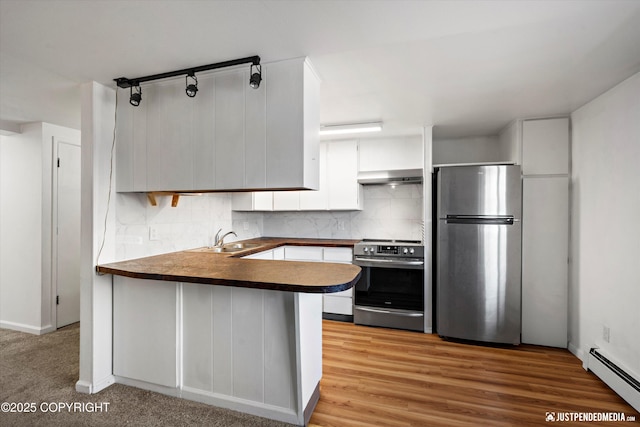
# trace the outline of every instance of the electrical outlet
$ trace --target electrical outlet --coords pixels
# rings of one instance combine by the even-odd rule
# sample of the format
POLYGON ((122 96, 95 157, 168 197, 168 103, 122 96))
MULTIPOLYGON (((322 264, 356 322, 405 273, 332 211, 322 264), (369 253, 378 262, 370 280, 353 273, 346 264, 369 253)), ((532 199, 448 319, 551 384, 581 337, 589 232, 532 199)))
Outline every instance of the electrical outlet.
POLYGON ((149 227, 149 240, 151 241, 155 241, 159 240, 159 231, 157 226, 153 225, 152 225, 150 226, 149 227))
POLYGON ((338 220, 337 225, 338 230, 344 231, 345 229, 345 224, 344 220, 338 220))
POLYGON ((610 329, 608 326, 604 325, 603 326, 603 340, 608 343, 610 342, 610 329))
POLYGON ((248 231, 249 229, 249 223, 248 221, 244 221, 243 224, 243 229, 244 231, 248 231))

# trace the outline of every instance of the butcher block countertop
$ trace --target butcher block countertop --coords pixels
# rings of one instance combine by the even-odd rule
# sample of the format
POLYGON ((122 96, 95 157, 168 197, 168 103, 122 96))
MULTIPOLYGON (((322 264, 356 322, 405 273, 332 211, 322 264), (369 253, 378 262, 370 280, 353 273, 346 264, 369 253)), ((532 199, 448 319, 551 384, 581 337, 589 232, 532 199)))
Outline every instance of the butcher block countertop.
POLYGON ((245 256, 283 246, 353 247, 357 240, 282 238, 261 237, 232 243, 258 244, 258 246, 230 253, 220 253, 199 249, 182 251, 96 266, 97 273, 117 275, 134 278, 206 284, 309 293, 332 293, 346 290, 352 287, 360 276, 361 268, 351 264, 248 259, 241 259, 245 256))

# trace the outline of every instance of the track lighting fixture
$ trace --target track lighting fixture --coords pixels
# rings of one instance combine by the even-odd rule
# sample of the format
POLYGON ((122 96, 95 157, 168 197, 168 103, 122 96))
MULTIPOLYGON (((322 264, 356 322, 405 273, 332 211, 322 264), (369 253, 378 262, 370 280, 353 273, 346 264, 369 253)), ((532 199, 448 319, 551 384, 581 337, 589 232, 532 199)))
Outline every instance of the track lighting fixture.
POLYGON ((185 91, 187 96, 192 98, 196 96, 198 89, 197 84, 198 86, 198 82, 196 77, 194 73, 190 73, 185 77, 186 87, 185 91), (194 83, 188 84, 188 80, 190 76, 192 78, 194 83))
POLYGON ((131 79, 124 77, 114 79, 120 88, 130 88, 130 104, 137 107, 141 101, 141 89, 140 84, 145 82, 179 76, 186 75, 186 86, 185 91, 188 97, 195 97, 198 90, 198 82, 195 73, 216 69, 240 65, 250 62, 250 79, 249 83, 252 88, 257 89, 262 81, 260 60, 260 56, 253 56, 244 58, 216 63, 192 68, 163 73, 131 79), (189 84, 189 77, 193 78, 193 82, 189 84), (256 72, 253 71, 256 66, 256 72), (134 93, 134 86, 136 89, 134 93))
POLYGON ((261 74, 261 65, 259 64, 251 64, 250 69, 250 86, 254 89, 258 89, 260 85, 262 79, 261 74), (254 73, 253 71, 254 65, 257 71, 257 72, 254 73))
POLYGON ((140 85, 137 83, 130 86, 130 101, 129 101, 131 105, 136 107, 139 106, 142 98, 141 95, 141 89, 140 85), (136 92, 133 91, 135 86, 136 88, 136 92))

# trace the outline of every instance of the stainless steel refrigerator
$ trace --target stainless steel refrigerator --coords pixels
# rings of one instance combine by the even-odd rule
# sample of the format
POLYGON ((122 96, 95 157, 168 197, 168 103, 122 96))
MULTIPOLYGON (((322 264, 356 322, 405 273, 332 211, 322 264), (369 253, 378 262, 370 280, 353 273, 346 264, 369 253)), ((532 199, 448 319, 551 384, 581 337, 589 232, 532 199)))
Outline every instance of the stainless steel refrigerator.
POLYGON ((519 344, 521 331, 521 226, 522 186, 520 166, 511 165, 492 165, 488 166, 462 166, 442 167, 436 172, 437 216, 436 247, 436 329, 438 334, 444 337, 494 343, 519 344))

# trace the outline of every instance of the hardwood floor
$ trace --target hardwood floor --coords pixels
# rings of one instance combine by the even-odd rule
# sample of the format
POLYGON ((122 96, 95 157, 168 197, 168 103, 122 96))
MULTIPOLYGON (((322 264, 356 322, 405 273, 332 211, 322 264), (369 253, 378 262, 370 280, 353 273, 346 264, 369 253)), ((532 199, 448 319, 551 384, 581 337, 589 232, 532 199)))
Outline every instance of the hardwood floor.
MULTIPOLYGON (((526 345, 510 348, 488 347, 443 341, 436 335, 361 326, 325 320, 323 324, 323 377, 321 381, 321 397, 310 422, 311 426, 514 426, 554 424, 545 421, 546 412, 622 412, 636 417, 636 423, 640 423, 639 414, 596 377, 582 368, 581 361, 566 350, 526 345)), ((622 423, 561 422, 562 425, 609 425, 622 423)), ((626 421, 623 425, 637 425, 626 421)))

